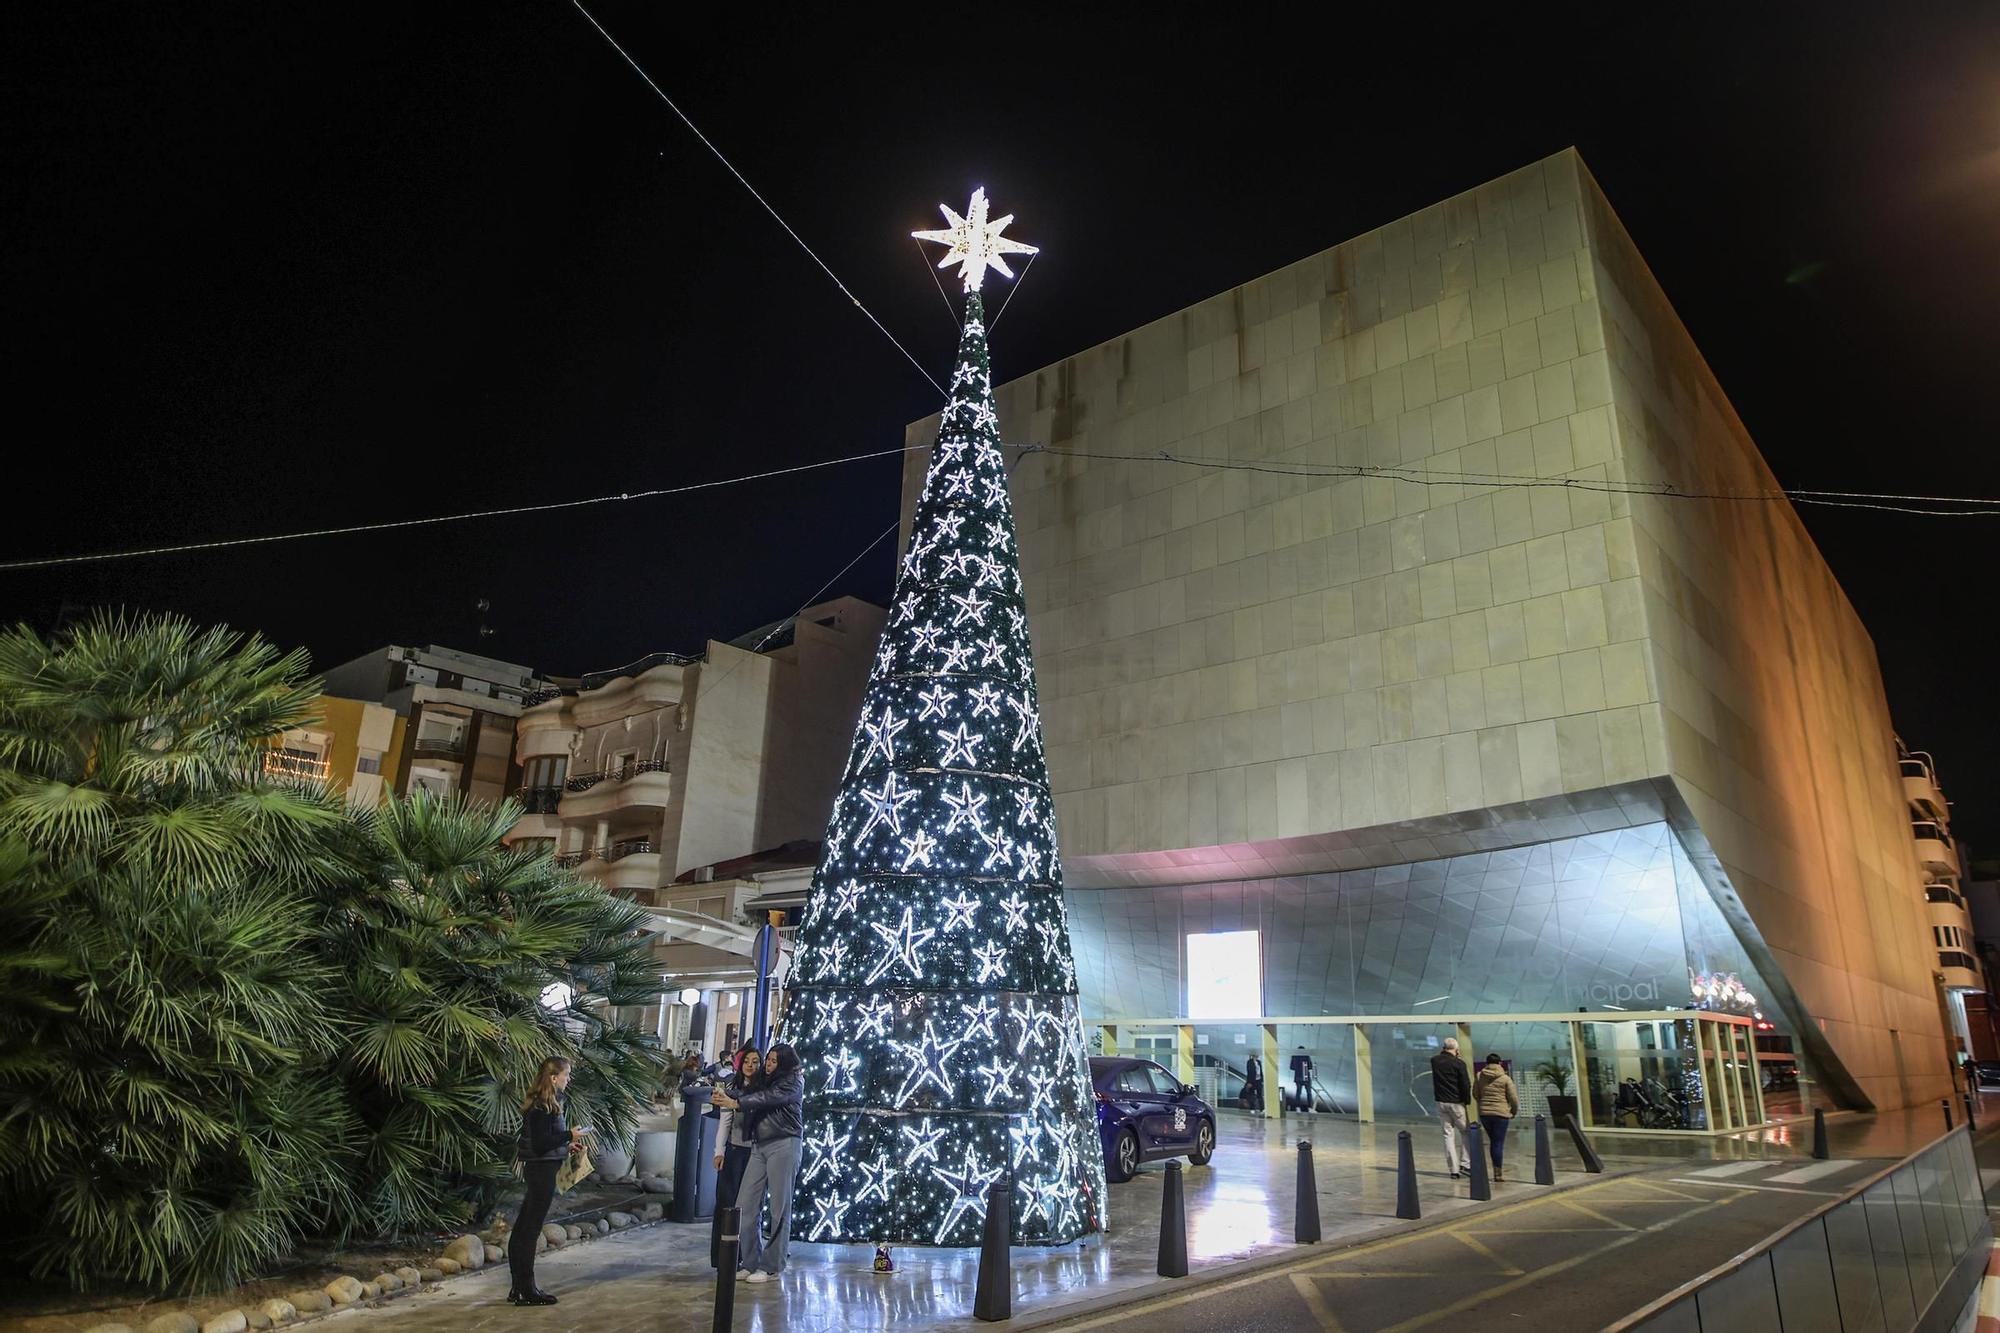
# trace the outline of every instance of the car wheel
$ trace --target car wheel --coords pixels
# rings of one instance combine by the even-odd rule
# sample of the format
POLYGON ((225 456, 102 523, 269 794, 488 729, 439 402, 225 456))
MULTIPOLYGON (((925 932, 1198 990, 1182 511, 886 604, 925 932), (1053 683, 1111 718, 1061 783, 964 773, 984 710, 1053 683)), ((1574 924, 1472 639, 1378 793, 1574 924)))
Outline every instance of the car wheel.
POLYGON ((1136 1134, 1128 1128, 1121 1133, 1115 1144, 1107 1166, 1107 1179, 1113 1183, 1124 1183, 1131 1179, 1139 1164, 1140 1150, 1136 1134))
POLYGON ((1205 1119, 1200 1122, 1197 1133, 1195 1149, 1189 1153, 1189 1162, 1193 1165, 1199 1166, 1208 1164, 1212 1158, 1215 1146, 1215 1129, 1212 1121, 1205 1119))

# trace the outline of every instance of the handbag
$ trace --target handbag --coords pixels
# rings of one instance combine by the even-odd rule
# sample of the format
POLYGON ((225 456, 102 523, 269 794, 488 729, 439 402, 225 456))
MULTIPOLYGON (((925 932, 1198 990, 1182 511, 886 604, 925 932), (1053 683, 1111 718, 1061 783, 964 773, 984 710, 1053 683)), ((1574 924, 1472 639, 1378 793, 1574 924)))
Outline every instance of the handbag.
POLYGON ((590 1174, 593 1168, 587 1152, 579 1151, 570 1154, 565 1158, 556 1175, 555 1186, 557 1193, 566 1193, 578 1183, 590 1174))

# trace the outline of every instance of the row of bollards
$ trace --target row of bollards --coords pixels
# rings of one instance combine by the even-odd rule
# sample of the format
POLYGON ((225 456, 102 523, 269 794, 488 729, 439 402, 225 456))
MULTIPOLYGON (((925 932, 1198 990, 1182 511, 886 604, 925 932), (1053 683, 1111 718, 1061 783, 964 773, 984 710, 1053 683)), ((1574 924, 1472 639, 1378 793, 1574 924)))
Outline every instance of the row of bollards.
MULTIPOLYGON (((973 1306, 974 1317, 985 1322, 1010 1321, 1013 1286, 1010 1258, 1012 1179, 1005 1174, 989 1187, 973 1306)), ((1179 1160, 1166 1162, 1161 1211, 1157 1269, 1161 1277, 1182 1278, 1189 1275, 1183 1171, 1179 1160)), ((735 1276, 739 1247, 740 1214, 736 1208, 718 1209, 717 1278, 713 1323, 714 1333, 727 1333, 733 1320, 735 1276)), ((1295 1240, 1297 1244, 1316 1244, 1322 1239, 1312 1142, 1302 1139, 1298 1144, 1295 1240)), ((1408 1130, 1397 1133, 1397 1218, 1411 1220, 1421 1218, 1412 1135, 1408 1130)), ((1471 1197, 1478 1201, 1492 1198, 1481 1128, 1469 1125, 1467 1135, 1472 1160, 1471 1197)), ((1555 1183, 1547 1118, 1535 1116, 1535 1184, 1555 1183)), ((1588 1172, 1602 1172, 1602 1165, 1572 1115, 1564 1118, 1588 1172)), ((1815 1112, 1815 1156, 1824 1157, 1824 1113, 1815 1112)))

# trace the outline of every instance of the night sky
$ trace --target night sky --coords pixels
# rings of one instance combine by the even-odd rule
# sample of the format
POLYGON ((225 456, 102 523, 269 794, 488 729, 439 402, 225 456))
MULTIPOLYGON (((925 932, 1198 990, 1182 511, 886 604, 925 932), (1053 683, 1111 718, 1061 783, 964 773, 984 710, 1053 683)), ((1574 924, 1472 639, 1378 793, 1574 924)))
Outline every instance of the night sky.
MULTIPOLYGON (((18 6, 6 20, 4 272, 14 415, 10 514, 0 558, 22 558, 404 518, 633 491, 890 447, 939 397, 563 0, 531 4, 18 6)), ((1395 28, 1359 26, 1350 8, 1203 7, 1211 27, 1158 7, 897 9, 867 28, 842 13, 751 7, 737 27, 689 28, 682 6, 599 1, 596 14, 934 375, 948 371, 955 331, 909 235, 982 183, 1042 253, 995 339, 996 378, 1019 375, 1572 144, 1578 145, 1783 484, 1830 489, 1999 496, 2000 6, 1736 5, 1703 11, 1491 6, 1395 28)), ((359 536, 0 575, 0 614, 47 628, 67 608, 124 604, 255 629, 328 665, 387 642, 450 644, 569 675, 738 633, 790 612, 895 518, 899 464, 892 458, 696 495, 359 536)), ((1809 509, 1803 517, 1876 639, 1898 725, 1912 746, 1934 750, 1963 835, 2000 841, 1991 592, 2000 521, 1809 509)), ((886 601, 892 542, 834 589, 886 601)))

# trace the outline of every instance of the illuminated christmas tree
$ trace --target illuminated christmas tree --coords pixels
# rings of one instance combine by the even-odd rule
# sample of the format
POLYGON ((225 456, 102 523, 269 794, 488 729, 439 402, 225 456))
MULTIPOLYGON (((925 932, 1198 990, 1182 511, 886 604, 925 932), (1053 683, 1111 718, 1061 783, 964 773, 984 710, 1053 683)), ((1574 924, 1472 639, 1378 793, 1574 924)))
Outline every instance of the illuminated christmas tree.
POLYGON ((1001 255, 1034 251, 999 235, 1012 217, 989 222, 982 190, 963 217, 945 208, 950 229, 916 235, 952 246, 943 266, 962 265, 967 304, 956 368, 856 733, 797 940, 785 1027, 806 1064, 805 1137, 794 1236, 810 1241, 972 1246, 980 1241, 990 1184, 1011 1177, 1014 1242, 1057 1245, 1101 1229, 1104 1217, 1103 1168, 1083 1038, 1015 535, 992 395, 980 282, 988 266, 1011 277, 1001 255))

